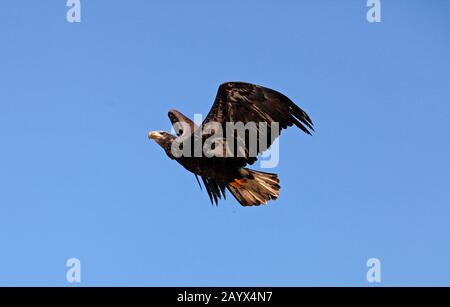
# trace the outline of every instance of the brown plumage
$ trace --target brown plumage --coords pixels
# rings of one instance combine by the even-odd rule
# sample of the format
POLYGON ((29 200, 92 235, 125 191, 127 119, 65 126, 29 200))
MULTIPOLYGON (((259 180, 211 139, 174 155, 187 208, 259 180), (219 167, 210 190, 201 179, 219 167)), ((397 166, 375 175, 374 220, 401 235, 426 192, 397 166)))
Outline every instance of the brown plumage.
MULTIPOLYGON (((242 146, 235 146, 232 157, 188 157, 184 156, 176 157, 172 151, 172 143, 176 140, 182 140, 193 145, 196 139, 201 138, 201 144, 205 143, 209 138, 213 137, 215 131, 203 133, 199 136, 193 131, 203 131, 212 122, 219 124, 226 131, 226 123, 268 123, 267 131, 256 125, 257 144, 256 153, 260 154, 270 146, 282 130, 294 125, 307 134, 314 130, 312 121, 309 116, 286 96, 276 91, 261 86, 240 82, 228 82, 220 86, 213 106, 203 122, 201 127, 197 127, 191 120, 176 110, 169 111, 169 117, 173 125, 184 122, 188 131, 178 131, 177 136, 171 135, 165 132, 150 132, 149 137, 157 142, 166 152, 169 157, 175 160, 188 170, 194 173, 199 183, 198 175, 200 176, 212 203, 218 204, 218 200, 225 196, 225 192, 227 188, 242 206, 257 206, 278 198, 280 189, 279 180, 276 174, 256 171, 245 168, 246 165, 252 165, 257 159, 256 155, 252 155, 248 134, 242 142, 242 146), (271 123, 278 123, 278 127, 270 127, 271 123), (272 128, 279 130, 272 133, 272 128), (265 147, 263 140, 267 143, 265 147), (242 153, 241 157, 236 155, 242 153)), ((228 138, 224 135, 220 140, 220 148, 214 148, 214 151, 230 152, 230 139, 236 142, 237 133, 228 138)))

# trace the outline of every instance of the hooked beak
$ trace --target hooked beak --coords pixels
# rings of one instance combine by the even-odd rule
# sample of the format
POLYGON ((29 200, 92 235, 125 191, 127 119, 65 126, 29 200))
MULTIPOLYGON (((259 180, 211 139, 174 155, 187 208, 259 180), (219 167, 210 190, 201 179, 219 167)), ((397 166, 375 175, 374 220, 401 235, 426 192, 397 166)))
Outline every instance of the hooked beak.
POLYGON ((149 132, 148 137, 150 139, 156 140, 159 139, 163 137, 160 133, 156 131, 151 131, 153 132, 149 132))

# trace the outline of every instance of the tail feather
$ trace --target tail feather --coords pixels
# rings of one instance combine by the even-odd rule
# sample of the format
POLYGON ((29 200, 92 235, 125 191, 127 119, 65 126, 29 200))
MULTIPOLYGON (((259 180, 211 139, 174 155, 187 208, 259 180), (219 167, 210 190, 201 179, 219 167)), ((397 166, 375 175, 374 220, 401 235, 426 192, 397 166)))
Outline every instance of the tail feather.
POLYGON ((278 198, 280 188, 278 176, 275 174, 256 171, 248 169, 244 169, 248 174, 243 178, 235 180, 227 185, 227 188, 242 206, 258 206, 262 204, 266 204, 270 200, 274 200, 278 198))

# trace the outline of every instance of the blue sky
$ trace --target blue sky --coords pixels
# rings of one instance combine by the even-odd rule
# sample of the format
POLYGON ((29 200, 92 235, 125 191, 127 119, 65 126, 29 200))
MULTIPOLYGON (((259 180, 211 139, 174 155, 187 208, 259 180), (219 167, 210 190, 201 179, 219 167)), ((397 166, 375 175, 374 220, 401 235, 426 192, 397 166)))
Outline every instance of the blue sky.
POLYGON ((381 259, 382 285, 450 285, 450 159, 450 2, 442 0, 426 1, 382 0, 382 23, 366 22, 366 0, 338 1, 234 1, 100 1, 82 0, 81 24, 67 23, 65 1, 8 1, 0 3, 0 245, 0 285, 66 285, 66 260, 73 257, 81 259, 82 285, 244 286, 369 285, 366 280, 366 260, 373 257, 381 259), (265 85, 285 93, 310 114, 317 127, 313 138, 291 128, 281 136, 281 164, 273 171, 279 174, 282 187, 280 199, 266 207, 243 208, 231 197, 217 208, 210 205, 207 194, 199 190, 193 175, 166 157, 160 148, 146 138, 149 130, 170 130, 167 111, 173 107, 188 115, 208 112, 220 82, 239 80, 265 85))

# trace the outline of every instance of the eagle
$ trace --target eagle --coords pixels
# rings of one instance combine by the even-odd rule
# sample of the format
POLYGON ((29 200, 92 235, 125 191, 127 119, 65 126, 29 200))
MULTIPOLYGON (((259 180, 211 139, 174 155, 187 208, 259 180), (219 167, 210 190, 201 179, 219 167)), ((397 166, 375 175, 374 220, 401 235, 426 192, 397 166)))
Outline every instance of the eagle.
POLYGON ((171 122, 176 131, 176 135, 161 131, 151 131, 147 136, 161 146, 169 158, 175 160, 187 170, 194 174, 201 189, 200 176, 212 204, 218 205, 219 200, 226 197, 227 189, 242 206, 257 206, 266 204, 271 200, 278 199, 280 192, 280 182, 277 174, 253 170, 245 167, 255 163, 258 156, 270 147, 280 134, 282 130, 294 125, 310 136, 313 130, 313 123, 308 114, 287 97, 279 92, 262 86, 243 82, 229 82, 220 84, 214 103, 201 125, 197 126, 194 122, 177 110, 169 110, 168 115, 171 122), (255 123, 242 134, 227 129, 230 124, 242 123, 246 128, 248 124, 255 123), (194 152, 200 148, 200 155, 194 152), (221 128, 223 133, 217 133, 221 128), (256 143, 251 140, 256 137, 256 143), (204 146, 209 142, 209 146, 204 146))

